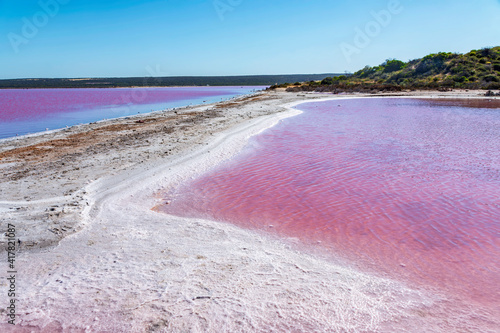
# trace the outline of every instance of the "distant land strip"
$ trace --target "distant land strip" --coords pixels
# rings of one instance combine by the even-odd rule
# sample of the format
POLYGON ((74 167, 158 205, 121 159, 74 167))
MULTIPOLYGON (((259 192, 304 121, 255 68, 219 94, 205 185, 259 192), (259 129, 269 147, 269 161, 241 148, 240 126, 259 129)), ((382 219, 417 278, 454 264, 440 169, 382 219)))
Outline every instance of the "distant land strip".
POLYGON ((314 81, 321 80, 327 77, 335 77, 342 74, 326 73, 324 74, 297 74, 275 75, 222 76, 189 76, 155 77, 93 78, 43 78, 21 79, 6 79, 0 80, 0 89, 15 88, 106 88, 129 87, 138 87, 155 86, 159 87, 178 86, 263 86, 279 85, 286 83, 314 81))

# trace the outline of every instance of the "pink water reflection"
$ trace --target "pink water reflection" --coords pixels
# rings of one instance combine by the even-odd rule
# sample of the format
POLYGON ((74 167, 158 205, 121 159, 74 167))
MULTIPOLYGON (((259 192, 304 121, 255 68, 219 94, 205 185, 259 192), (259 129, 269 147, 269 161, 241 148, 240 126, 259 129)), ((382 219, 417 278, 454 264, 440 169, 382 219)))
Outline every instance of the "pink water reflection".
POLYGON ((229 222, 248 228, 265 230, 285 236, 297 237, 309 244, 321 243, 321 247, 370 268, 414 283, 427 285, 495 309, 498 305, 500 274, 500 109, 484 105, 468 108, 451 101, 436 103, 424 100, 400 99, 356 99, 304 104, 299 107, 304 113, 284 121, 250 141, 249 145, 237 158, 174 192, 165 195, 171 204, 162 207, 161 211, 182 216, 199 217, 229 222))

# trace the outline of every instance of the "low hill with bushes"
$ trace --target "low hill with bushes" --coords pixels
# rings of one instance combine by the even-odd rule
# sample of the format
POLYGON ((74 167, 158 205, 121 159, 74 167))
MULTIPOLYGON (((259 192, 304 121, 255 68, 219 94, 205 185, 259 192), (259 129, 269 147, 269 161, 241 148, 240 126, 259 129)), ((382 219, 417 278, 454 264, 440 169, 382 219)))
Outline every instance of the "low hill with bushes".
POLYGON ((440 52, 428 55, 422 58, 405 62, 395 59, 389 59, 379 66, 372 67, 368 66, 352 74, 325 78, 321 81, 311 81, 304 84, 284 85, 274 86, 270 88, 286 87, 295 91, 305 90, 310 91, 359 91, 363 92, 370 91, 399 91, 405 89, 450 89, 454 88, 471 89, 484 89, 489 90, 500 89, 500 47, 494 47, 473 50, 466 54, 440 52))

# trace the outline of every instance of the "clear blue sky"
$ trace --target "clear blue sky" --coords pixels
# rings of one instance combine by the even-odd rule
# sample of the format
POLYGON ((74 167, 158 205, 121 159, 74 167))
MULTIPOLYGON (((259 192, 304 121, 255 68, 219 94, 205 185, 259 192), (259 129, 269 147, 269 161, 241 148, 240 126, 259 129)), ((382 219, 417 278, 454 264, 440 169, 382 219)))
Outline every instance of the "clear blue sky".
POLYGON ((354 71, 368 65, 377 65, 389 57, 406 61, 439 51, 463 52, 484 47, 500 45, 500 0, 389 0, 385 1, 373 0, 175 0, 149 1, 127 0, 0 0, 0 78, 144 76, 276 74, 341 72, 354 71), (372 13, 386 13, 378 24, 372 13), (389 6, 392 1, 400 2, 398 6, 389 6), (360 37, 360 31, 370 34, 360 37))

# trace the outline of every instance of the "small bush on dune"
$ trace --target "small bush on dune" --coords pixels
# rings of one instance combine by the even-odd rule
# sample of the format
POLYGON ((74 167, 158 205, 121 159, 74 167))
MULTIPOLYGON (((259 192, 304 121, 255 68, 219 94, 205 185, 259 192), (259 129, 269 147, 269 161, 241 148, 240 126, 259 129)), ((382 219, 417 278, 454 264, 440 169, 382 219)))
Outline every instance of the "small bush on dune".
POLYGON ((493 54, 493 52, 492 48, 484 48, 480 50, 480 54, 484 57, 488 57, 493 54))
POLYGON ((321 81, 322 86, 323 85, 329 85, 333 84, 333 78, 329 77, 326 78, 321 81))
POLYGON ((500 82, 499 78, 495 75, 488 75, 484 77, 484 80, 487 82, 500 82))
POLYGON ((500 83, 498 82, 492 82, 485 86, 485 89, 496 90, 500 89, 500 83))
POLYGON ((392 73, 390 72, 398 71, 406 67, 406 63, 405 63, 402 61, 394 59, 390 60, 389 59, 381 66, 384 66, 383 72, 386 73, 392 73))

